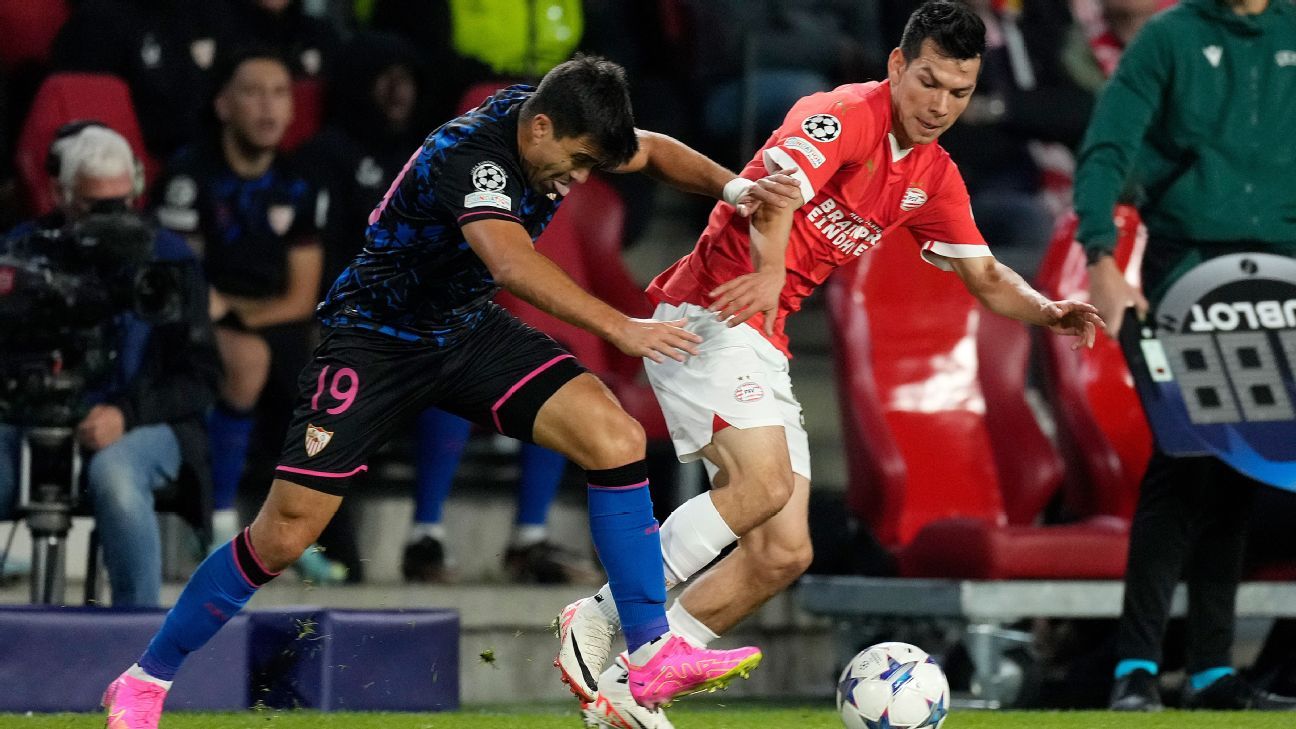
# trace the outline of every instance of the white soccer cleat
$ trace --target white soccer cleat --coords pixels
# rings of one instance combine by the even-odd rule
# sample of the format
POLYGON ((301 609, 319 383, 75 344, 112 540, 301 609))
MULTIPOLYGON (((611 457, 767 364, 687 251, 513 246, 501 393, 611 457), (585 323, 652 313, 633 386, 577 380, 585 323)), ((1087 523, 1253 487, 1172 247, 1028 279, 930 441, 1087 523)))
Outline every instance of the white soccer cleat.
POLYGON ((638 705, 628 688, 628 671, 619 657, 598 679, 599 688, 593 701, 582 702, 582 717, 587 727, 606 729, 674 729, 664 710, 650 710, 638 705))
POLYGON ((597 678, 606 664, 617 630, 602 613, 598 604, 600 597, 596 595, 579 600, 569 605, 560 613, 557 623, 560 650, 553 664, 560 669, 563 681, 582 702, 594 702, 598 686, 597 678))

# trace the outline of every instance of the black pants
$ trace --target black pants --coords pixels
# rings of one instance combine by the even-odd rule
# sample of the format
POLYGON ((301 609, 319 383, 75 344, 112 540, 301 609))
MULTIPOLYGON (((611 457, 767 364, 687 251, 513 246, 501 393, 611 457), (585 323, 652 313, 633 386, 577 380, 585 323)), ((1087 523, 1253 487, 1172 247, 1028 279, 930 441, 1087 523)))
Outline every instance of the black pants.
POLYGON ((1214 667, 1231 665, 1230 653, 1234 634, 1236 590, 1241 579, 1247 529, 1257 483, 1211 457, 1172 458, 1155 451, 1142 482, 1139 501, 1133 519, 1126 574, 1123 607, 1117 634, 1117 660, 1138 659, 1161 663, 1163 638, 1169 615, 1171 598, 1181 575, 1188 585, 1187 668, 1190 674, 1214 667))

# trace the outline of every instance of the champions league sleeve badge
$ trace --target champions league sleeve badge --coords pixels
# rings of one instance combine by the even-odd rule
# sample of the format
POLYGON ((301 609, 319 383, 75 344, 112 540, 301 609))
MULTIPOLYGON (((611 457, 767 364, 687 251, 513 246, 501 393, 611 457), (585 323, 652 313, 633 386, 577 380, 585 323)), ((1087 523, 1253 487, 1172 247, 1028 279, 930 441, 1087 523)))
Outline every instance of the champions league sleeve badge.
POLYGON ((1215 455, 1236 470, 1260 482, 1291 491, 1296 490, 1296 259, 1276 255, 1243 253, 1211 259, 1189 271, 1172 285, 1149 321, 1139 322, 1129 309, 1120 334, 1121 343, 1158 448, 1170 456, 1215 455))

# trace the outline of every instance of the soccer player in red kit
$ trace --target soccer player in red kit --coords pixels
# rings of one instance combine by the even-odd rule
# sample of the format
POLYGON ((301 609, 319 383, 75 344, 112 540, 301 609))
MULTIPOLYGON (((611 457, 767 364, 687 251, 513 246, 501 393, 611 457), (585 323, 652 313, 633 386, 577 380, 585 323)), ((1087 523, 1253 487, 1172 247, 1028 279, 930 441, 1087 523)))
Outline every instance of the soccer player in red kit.
MULTIPOLYGON (((655 279, 647 291, 657 305, 654 319, 688 321, 686 327, 704 337, 698 353, 684 361, 646 362, 648 376, 664 412, 680 461, 704 460, 714 488, 681 505, 660 528, 667 584, 687 581, 740 536, 742 541, 722 562, 690 584, 667 613, 673 630, 696 644, 707 645, 797 578, 812 560, 808 523, 809 455, 800 407, 791 390, 785 319, 835 269, 880 244, 913 245, 928 263, 957 273, 969 291, 994 312, 1080 338, 1078 344, 1090 344, 1101 321, 1089 303, 1046 300, 1015 273, 995 260, 972 219, 968 194, 956 166, 935 141, 960 115, 973 93, 985 44, 983 22, 965 4, 940 0, 921 6, 910 18, 898 48, 889 55, 887 81, 847 85, 800 99, 740 176, 751 182, 777 169, 790 173, 800 185, 800 205, 779 211, 763 208, 749 221, 723 202, 715 207, 695 249, 655 279)), ((582 700, 588 720, 607 726, 669 727, 663 713, 644 710, 629 700, 622 657, 598 678, 618 623, 610 591, 572 603, 559 617, 561 650, 556 663, 582 700)))

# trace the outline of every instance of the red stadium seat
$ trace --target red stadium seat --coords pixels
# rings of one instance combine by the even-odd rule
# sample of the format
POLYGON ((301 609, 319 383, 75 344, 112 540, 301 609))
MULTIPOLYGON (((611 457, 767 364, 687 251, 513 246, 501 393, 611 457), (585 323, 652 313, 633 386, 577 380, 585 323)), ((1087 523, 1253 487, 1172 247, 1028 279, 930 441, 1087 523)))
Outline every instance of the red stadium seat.
MULTIPOLYGON (((645 316, 652 312, 640 285, 636 285, 625 269, 621 257, 621 239, 624 222, 624 205, 612 187, 596 176, 575 186, 535 245, 537 249, 555 262, 580 286, 627 314, 645 316)), ((596 335, 545 313, 505 291, 495 300, 523 321, 553 337, 564 345, 587 367, 601 378, 617 396, 626 410, 643 424, 650 439, 658 440, 668 438, 664 419, 643 374, 642 362, 624 355, 596 335)))
POLYGON ((294 79, 293 86, 293 117, 279 145, 282 150, 290 152, 315 135, 321 128, 323 121, 324 88, 322 80, 315 78, 294 79))
MULTIPOLYGON (((1131 517, 1138 497, 1139 485, 1152 451, 1152 437, 1119 344, 1101 332, 1093 348, 1075 351, 1061 338, 1047 338, 1043 351, 1048 394, 1052 397, 1058 425, 1060 447, 1069 467, 1065 495, 1068 508, 1076 514, 1112 514, 1131 517)), ((1062 219, 1039 271, 1037 285, 1046 297, 1088 300, 1088 282, 1084 252, 1074 240, 1076 217, 1071 213, 1062 219)), ((1136 284, 1147 238, 1136 209, 1122 204, 1114 211, 1119 237, 1114 257, 1122 270, 1133 271, 1131 280, 1136 284)))
POLYGON ((43 215, 56 207, 45 165, 48 149, 58 128, 68 122, 83 119, 97 119, 125 136, 144 166, 146 181, 152 180, 158 166, 146 151, 128 88, 122 80, 112 75, 76 73, 57 73, 48 77, 38 91, 17 140, 15 159, 17 175, 28 211, 35 215, 43 215))
POLYGON ((829 308, 833 319, 849 470, 848 506, 897 555, 902 576, 982 579, 1109 578, 1122 574, 1127 544, 1125 523, 1102 518, 1076 524, 1040 526, 1036 521, 1061 486, 1062 462, 1039 427, 1024 398, 1024 375, 1029 354, 1029 334, 1022 326, 984 311, 953 276, 921 262, 914 241, 894 238, 868 253, 853 268, 840 272, 829 284, 829 308))
POLYGON ((43 64, 48 60, 53 41, 70 13, 65 0, 0 0, 0 28, 5 29, 4 42, 0 44, 0 65, 9 72, 28 63, 43 64))
POLYGON ((501 89, 518 82, 505 80, 491 80, 473 84, 461 96, 455 111, 456 115, 461 115, 476 108, 489 97, 501 89))

